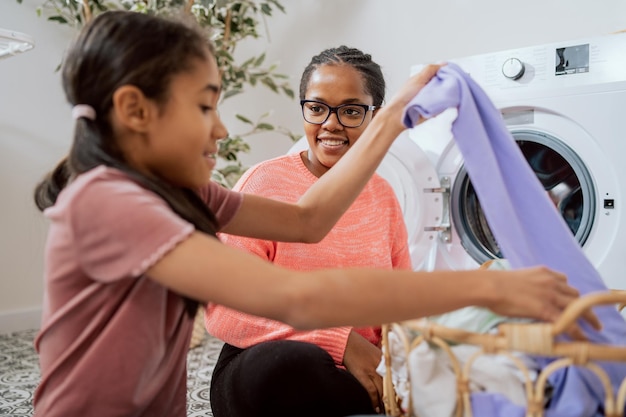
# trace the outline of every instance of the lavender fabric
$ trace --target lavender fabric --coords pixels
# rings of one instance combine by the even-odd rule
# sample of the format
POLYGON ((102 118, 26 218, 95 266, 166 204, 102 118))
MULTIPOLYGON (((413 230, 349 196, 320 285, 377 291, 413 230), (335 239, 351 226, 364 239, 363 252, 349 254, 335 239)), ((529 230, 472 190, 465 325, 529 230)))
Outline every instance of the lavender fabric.
MULTIPOLYGON (((403 120, 406 127, 412 128, 421 117, 430 118, 451 107, 458 108, 458 116, 452 126, 452 133, 464 159, 465 167, 474 187, 487 220, 504 256, 508 259, 512 268, 544 265, 567 275, 569 283, 580 291, 581 295, 607 289, 599 274, 586 257, 567 225, 555 207, 508 130, 500 113, 479 85, 456 64, 450 63, 440 69, 437 74, 406 107, 403 120)), ((595 375, 583 368, 572 368, 556 373, 549 379, 555 390, 545 415, 552 417, 601 415, 603 396, 599 381, 595 375)), ((591 342, 603 344, 626 345, 626 322, 614 306, 601 306, 594 309, 603 324, 602 331, 596 331, 584 321, 580 324, 591 342)), ((475 415, 515 416, 515 407, 504 399, 489 395, 483 395, 474 402, 475 415)), ((626 374, 626 363, 605 363, 601 365, 610 377, 615 391, 626 374)), ((550 358, 538 358, 544 366, 550 362, 550 358)))

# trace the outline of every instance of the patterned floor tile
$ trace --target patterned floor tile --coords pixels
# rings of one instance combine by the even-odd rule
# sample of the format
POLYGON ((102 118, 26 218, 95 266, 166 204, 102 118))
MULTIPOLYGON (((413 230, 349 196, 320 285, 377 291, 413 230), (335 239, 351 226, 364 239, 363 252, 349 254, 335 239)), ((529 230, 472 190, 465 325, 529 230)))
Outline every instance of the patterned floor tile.
MULTIPOLYGON (((29 330, 6 334, 0 334, 0 416, 13 417, 33 416, 32 400, 34 391, 40 381, 40 375, 37 355, 33 343, 38 330, 29 330)), ((187 408, 189 417, 212 417, 209 400, 209 386, 213 370, 223 343, 208 334, 201 345, 189 351, 187 362, 188 372, 188 401, 187 408)))

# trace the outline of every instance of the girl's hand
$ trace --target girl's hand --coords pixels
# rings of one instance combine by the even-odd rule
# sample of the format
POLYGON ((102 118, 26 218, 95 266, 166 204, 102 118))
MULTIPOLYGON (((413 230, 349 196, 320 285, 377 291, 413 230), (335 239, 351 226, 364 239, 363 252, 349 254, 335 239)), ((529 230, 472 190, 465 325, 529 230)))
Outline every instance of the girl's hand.
POLYGON ((436 74, 441 67, 446 64, 431 64, 426 66, 418 73, 410 77, 405 83, 393 96, 385 107, 391 111, 397 111, 401 114, 403 113, 405 108, 409 103, 419 92, 436 74))
MULTIPOLYGON (((542 266, 512 271, 507 271, 507 275, 501 276, 495 271, 499 275, 494 275, 496 288, 495 293, 501 295, 489 308, 496 313, 509 316, 524 316, 546 321, 552 322, 559 318, 565 308, 580 296, 578 290, 568 285, 566 276, 542 266)), ((594 329, 601 329, 601 324, 595 314, 590 309, 583 317, 594 329)), ((580 327, 576 325, 568 330, 568 334, 575 339, 584 339, 584 335, 580 327)))

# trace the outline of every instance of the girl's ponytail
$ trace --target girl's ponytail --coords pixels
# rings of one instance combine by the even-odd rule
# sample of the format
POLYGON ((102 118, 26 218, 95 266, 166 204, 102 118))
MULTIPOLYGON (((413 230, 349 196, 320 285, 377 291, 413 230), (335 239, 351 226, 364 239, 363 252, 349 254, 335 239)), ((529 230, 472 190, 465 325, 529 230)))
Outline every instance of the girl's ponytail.
POLYGON ((59 194, 68 183, 70 176, 70 171, 68 163, 68 158, 64 157, 56 166, 52 171, 48 173, 40 183, 36 186, 34 194, 34 200, 36 205, 41 211, 55 204, 56 201, 59 194))

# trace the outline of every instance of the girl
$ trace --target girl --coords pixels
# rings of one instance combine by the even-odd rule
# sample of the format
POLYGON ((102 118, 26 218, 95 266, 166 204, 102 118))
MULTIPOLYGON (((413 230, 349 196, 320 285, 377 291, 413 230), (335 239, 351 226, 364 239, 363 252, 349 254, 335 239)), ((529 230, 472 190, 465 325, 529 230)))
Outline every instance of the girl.
POLYGON ((578 295, 564 276, 541 267, 518 271, 421 273, 356 268, 294 272, 222 244, 216 237, 216 231, 272 240, 314 242, 321 240, 361 191, 396 136, 404 129, 400 119, 405 105, 439 69, 436 65, 411 78, 378 114, 347 154, 296 203, 290 204, 227 190, 209 180, 215 161, 218 140, 228 134, 216 111, 221 82, 214 54, 203 33, 189 25, 139 13, 118 11, 101 14, 84 27, 63 63, 63 87, 76 119, 75 137, 68 157, 37 187, 35 199, 50 221, 46 251, 44 311, 41 330, 35 342, 39 353, 42 378, 34 399, 35 415, 48 417, 88 415, 109 416, 185 416, 186 358, 197 302, 212 301, 241 311, 278 320, 300 329, 345 325, 370 325, 440 313, 469 305, 483 306, 502 314, 552 320, 578 295))
MULTIPOLYGON (((207 332, 226 341, 211 378, 211 406, 215 417, 288 416, 342 416, 360 413, 372 413, 382 409, 382 378, 375 372, 382 356, 380 326, 355 327, 345 326, 303 332, 276 321, 235 311, 226 307, 210 303, 205 318, 207 332)), ((385 81, 380 66, 360 50, 342 46, 325 50, 314 57, 304 70, 300 83, 300 97, 308 150, 279 157, 261 163, 246 172, 233 189, 295 203, 317 179, 328 172, 357 141, 383 103, 385 95, 385 81)), ((375 173, 362 192, 325 238, 319 244, 303 244, 295 242, 279 242, 228 235, 219 236, 224 243, 254 254, 281 266, 304 271, 332 267, 367 267, 411 270, 407 233, 401 209, 391 186, 375 173)))

